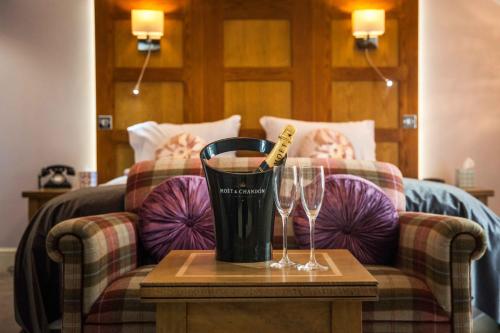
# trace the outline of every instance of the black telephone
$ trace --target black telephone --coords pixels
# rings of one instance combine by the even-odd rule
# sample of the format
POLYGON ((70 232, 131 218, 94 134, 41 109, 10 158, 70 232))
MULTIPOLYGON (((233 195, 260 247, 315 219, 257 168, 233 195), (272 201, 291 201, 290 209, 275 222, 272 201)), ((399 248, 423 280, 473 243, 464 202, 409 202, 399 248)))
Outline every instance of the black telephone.
POLYGON ((67 176, 75 176, 75 171, 73 167, 62 165, 52 165, 41 169, 40 173, 38 177, 38 188, 72 188, 71 184, 68 180, 67 176), (42 185, 42 178, 47 177, 47 176, 51 177, 42 185))

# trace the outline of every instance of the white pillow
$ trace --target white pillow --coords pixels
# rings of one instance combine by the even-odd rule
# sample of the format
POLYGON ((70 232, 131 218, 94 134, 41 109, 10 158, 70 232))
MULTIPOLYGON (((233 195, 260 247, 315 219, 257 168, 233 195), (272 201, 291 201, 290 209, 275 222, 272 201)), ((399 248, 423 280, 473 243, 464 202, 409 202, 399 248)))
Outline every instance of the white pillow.
POLYGON ((296 132, 292 144, 289 148, 288 153, 288 157, 301 157, 298 153, 303 139, 307 134, 313 130, 327 128, 341 133, 347 137, 354 147, 356 159, 367 160, 375 160, 375 122, 371 120, 335 123, 331 122, 312 122, 266 116, 260 118, 260 123, 266 133, 266 140, 276 141, 283 128, 288 124, 290 124, 296 127, 296 132))
POLYGON ((160 145, 170 138, 181 133, 188 133, 202 138, 207 144, 220 139, 231 137, 237 137, 239 132, 241 117, 240 115, 235 115, 225 119, 213 122, 185 124, 175 124, 167 123, 159 124, 153 121, 149 121, 142 123, 136 124, 127 128, 129 135, 129 142, 134 151, 134 158, 136 163, 140 161, 155 159, 155 151, 160 145))

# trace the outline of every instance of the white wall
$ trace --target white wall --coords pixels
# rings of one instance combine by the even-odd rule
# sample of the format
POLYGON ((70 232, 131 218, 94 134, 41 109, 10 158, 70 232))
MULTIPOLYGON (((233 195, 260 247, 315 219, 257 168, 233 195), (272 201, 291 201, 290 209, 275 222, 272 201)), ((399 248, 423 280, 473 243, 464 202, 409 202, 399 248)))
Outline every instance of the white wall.
POLYGON ((22 190, 35 189, 37 185, 37 176, 42 166, 58 163, 69 164, 78 169, 95 168, 95 116, 93 22, 93 0, 0 0, 0 247, 16 247, 27 224, 27 200, 20 197, 22 190))
POLYGON ((454 182, 454 169, 460 166, 463 160, 470 155, 476 162, 476 184, 481 187, 492 188, 496 191, 496 195, 489 205, 500 215, 500 0, 420 0, 420 145, 421 177, 443 177, 449 182, 454 182))

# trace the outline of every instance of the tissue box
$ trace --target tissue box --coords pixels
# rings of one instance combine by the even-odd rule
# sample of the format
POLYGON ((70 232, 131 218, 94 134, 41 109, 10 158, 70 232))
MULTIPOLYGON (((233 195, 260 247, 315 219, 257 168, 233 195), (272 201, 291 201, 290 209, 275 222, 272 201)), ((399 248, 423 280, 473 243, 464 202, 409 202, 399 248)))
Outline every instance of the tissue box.
POLYGON ((456 186, 460 187, 461 188, 468 188, 475 187, 475 173, 474 169, 456 169, 455 179, 456 181, 456 186))

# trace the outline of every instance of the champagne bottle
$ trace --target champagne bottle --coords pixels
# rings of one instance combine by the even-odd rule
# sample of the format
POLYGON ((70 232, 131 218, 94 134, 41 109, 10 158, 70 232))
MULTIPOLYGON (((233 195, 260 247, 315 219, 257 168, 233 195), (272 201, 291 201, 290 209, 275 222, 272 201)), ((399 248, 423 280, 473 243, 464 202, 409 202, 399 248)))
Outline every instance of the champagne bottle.
POLYGON ((279 136, 279 140, 274 146, 270 153, 267 156, 265 160, 261 163, 256 171, 261 172, 265 171, 271 168, 284 158, 287 152, 289 146, 292 142, 293 137, 296 131, 295 127, 291 125, 287 125, 279 136))

